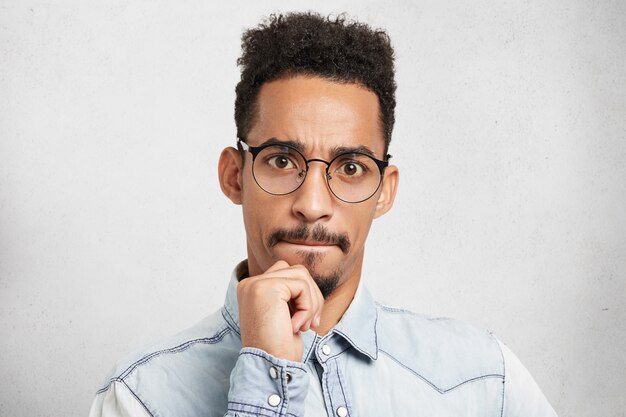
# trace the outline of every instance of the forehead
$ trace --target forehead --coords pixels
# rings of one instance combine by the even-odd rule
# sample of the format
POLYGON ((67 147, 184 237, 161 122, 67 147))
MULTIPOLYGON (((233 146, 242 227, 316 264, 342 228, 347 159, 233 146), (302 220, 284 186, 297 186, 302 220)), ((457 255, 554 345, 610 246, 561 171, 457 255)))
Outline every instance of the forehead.
POLYGON ((330 149, 341 147, 356 147, 360 146, 368 148, 378 157, 382 157, 384 149, 384 137, 382 133, 380 118, 380 109, 377 96, 369 90, 357 84, 347 83, 340 83, 317 77, 296 76, 265 83, 259 93, 256 104, 256 118, 246 140, 250 145, 256 146, 270 138, 297 141, 303 145, 307 154, 319 156, 327 154, 330 149))

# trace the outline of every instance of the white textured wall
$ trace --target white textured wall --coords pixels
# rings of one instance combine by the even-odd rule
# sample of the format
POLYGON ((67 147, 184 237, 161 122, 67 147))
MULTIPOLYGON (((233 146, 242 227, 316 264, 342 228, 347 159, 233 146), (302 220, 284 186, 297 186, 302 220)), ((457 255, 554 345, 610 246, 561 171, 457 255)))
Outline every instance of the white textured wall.
MULTIPOLYGON (((186 327, 220 306, 232 266, 245 255, 241 212, 221 195, 215 175, 218 152, 235 141, 233 102, 241 31, 272 11, 311 8, 317 3, 293 1, 218 2, 40 1, 0 1, 0 400, 0 416, 85 416, 96 388, 112 364, 126 352, 186 327)), ((522 358, 562 417, 624 416, 626 372, 626 220, 626 9, 624 1, 470 1, 381 2, 353 0, 315 8, 323 12, 346 10, 363 21, 387 28, 397 49, 398 89, 397 125, 391 151, 403 177, 395 209, 376 223, 371 234, 365 280, 379 298, 419 311, 456 317, 493 330, 522 358)))

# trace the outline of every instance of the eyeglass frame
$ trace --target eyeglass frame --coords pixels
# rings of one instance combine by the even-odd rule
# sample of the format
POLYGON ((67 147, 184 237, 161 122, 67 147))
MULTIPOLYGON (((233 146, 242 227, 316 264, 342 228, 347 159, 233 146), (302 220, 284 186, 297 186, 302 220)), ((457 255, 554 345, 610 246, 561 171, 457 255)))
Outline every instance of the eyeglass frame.
POLYGON ((265 192, 271 195, 281 196, 290 194, 298 190, 304 183, 307 177, 309 169, 309 162, 320 162, 326 164, 325 172, 325 176, 327 187, 336 198, 344 202, 351 204, 355 204, 363 202, 371 198, 379 190, 384 178, 385 169, 389 166, 389 160, 393 156, 389 154, 385 155, 386 160, 380 160, 367 153, 355 151, 348 152, 344 152, 335 156, 329 161, 318 158, 307 159, 299 150, 289 144, 277 142, 273 142, 258 146, 251 146, 245 142, 245 139, 237 137, 237 149, 241 152, 243 158, 243 152, 249 152, 252 156, 252 163, 251 168, 253 177, 257 185, 265 192), (296 188, 286 193, 273 193, 268 191, 258 183, 254 169, 254 163, 258 154, 266 148, 272 146, 279 146, 288 148, 301 156, 305 163, 306 167, 304 178, 296 188), (380 179, 376 188, 369 196, 361 200, 352 202, 343 199, 336 194, 329 182, 331 178, 329 171, 331 164, 337 159, 346 155, 356 155, 354 154, 363 155, 373 160, 379 169, 380 175, 380 179))

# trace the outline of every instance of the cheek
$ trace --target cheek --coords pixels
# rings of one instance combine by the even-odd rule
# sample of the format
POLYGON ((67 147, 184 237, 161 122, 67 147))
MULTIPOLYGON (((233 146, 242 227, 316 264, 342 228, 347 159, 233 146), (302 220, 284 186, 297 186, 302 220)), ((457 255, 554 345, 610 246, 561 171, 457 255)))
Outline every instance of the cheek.
POLYGON ((264 237, 275 230, 279 227, 284 227, 290 211, 288 198, 274 196, 265 192, 258 187, 253 178, 244 180, 244 187, 242 196, 242 205, 245 228, 248 235, 256 237, 258 239, 264 237))
POLYGON ((343 217, 345 230, 349 233, 351 239, 356 248, 358 247, 362 247, 369 232, 374 215, 376 206, 376 202, 370 203, 369 201, 366 203, 360 203, 351 207, 346 207, 346 211, 343 217))

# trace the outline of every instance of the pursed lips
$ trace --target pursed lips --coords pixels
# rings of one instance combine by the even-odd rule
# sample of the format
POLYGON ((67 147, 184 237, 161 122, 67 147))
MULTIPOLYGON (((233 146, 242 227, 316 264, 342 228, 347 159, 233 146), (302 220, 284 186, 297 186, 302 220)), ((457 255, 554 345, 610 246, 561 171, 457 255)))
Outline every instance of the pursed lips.
POLYGON ((336 246, 335 244, 324 242, 315 241, 307 240, 302 241, 290 240, 281 240, 281 242, 290 244, 295 245, 305 246, 316 247, 325 247, 336 246))

